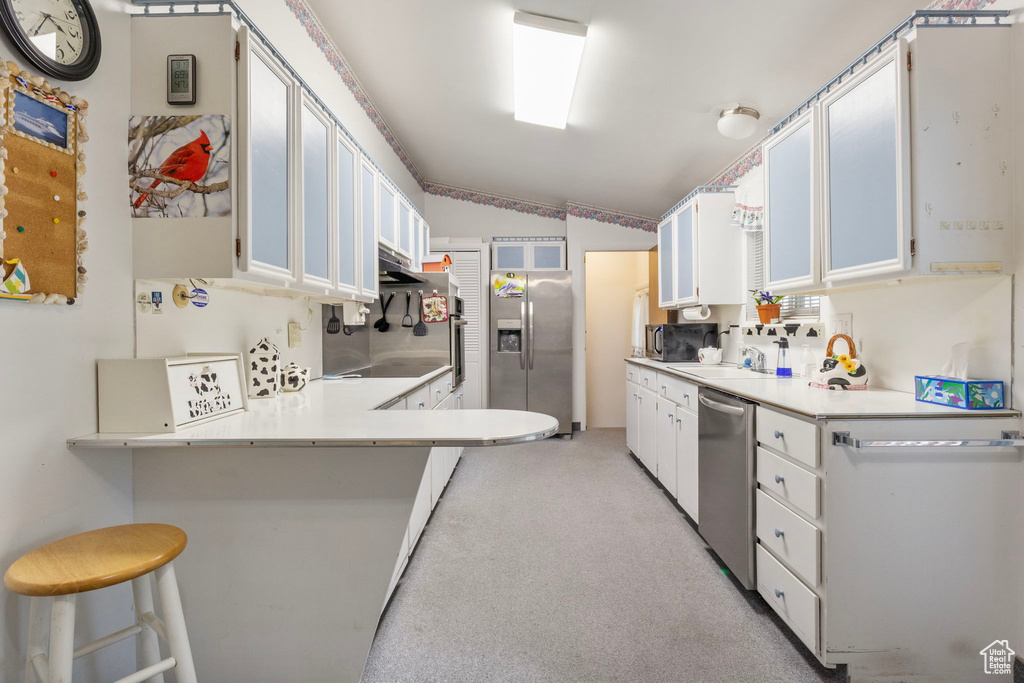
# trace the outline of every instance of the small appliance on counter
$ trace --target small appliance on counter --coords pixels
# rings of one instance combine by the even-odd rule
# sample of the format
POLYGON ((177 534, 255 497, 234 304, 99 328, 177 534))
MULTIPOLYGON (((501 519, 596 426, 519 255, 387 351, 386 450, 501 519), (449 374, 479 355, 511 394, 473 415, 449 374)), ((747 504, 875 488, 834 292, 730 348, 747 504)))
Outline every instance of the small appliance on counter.
POLYGON ((648 358, 664 362, 699 362, 699 349, 717 341, 718 323, 667 323, 656 325, 647 325, 646 353, 648 358))

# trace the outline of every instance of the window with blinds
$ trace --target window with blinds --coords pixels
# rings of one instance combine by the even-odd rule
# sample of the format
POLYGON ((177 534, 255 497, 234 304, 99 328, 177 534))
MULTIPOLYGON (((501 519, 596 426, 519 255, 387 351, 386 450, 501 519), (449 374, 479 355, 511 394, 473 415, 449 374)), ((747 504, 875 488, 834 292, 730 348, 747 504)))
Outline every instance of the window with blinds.
MULTIPOLYGON (((765 264, 764 236, 763 232, 747 232, 746 246, 747 250, 747 290, 758 289, 763 289, 766 281, 765 264)), ((782 318, 818 318, 820 314, 820 297, 816 295, 790 295, 785 297, 780 301, 782 318)), ((747 320, 758 320, 758 315, 755 304, 751 303, 746 306, 746 314, 747 320)))

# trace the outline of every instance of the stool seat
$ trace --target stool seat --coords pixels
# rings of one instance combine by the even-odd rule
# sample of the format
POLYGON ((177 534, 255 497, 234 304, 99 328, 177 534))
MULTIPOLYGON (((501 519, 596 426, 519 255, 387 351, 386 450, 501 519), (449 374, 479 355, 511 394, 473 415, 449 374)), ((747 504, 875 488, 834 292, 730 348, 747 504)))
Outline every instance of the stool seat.
POLYGON ((28 596, 55 596, 75 594, 115 585, 147 574, 171 562, 185 549, 188 540, 185 532, 175 526, 163 524, 131 524, 94 530, 63 538, 40 547, 24 555, 11 565, 4 576, 4 584, 11 591, 28 596))

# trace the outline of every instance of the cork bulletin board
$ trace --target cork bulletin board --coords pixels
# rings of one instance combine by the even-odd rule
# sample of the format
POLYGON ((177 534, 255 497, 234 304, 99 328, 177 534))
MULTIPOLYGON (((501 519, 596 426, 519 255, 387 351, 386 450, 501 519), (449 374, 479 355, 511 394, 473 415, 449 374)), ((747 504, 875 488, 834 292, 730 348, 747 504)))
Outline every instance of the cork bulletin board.
POLYGON ((88 104, 7 62, 0 71, 3 107, 3 124, 0 128, 0 221, 0 253, 3 263, 3 278, 0 282, 0 299, 35 303, 74 304, 88 278, 82 257, 87 247, 84 225, 85 212, 79 209, 79 201, 87 198, 80 182, 86 168, 81 146, 88 138, 82 123, 88 104))

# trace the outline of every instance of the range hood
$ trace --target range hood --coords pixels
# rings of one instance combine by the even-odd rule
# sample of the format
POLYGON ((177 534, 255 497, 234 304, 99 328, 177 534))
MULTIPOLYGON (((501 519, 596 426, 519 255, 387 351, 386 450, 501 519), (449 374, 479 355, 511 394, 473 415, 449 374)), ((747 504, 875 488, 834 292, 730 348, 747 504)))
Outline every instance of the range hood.
POLYGON ((399 284, 422 283, 423 279, 411 269, 411 263, 406 260, 379 247, 378 251, 379 271, 379 283, 384 284, 399 284))

